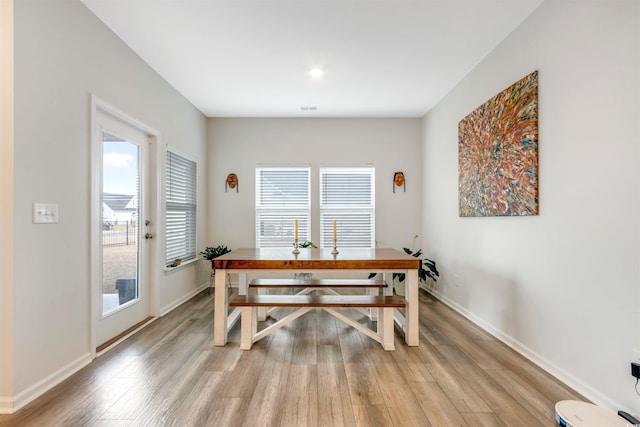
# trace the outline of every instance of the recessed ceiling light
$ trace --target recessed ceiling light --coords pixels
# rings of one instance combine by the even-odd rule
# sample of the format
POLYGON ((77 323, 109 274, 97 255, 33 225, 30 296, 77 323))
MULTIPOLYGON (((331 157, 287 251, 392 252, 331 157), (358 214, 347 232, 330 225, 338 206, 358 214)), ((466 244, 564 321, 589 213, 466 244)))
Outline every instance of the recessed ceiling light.
POLYGON ((314 78, 319 78, 323 77, 325 71, 319 68, 314 68, 309 71, 309 75, 314 78))

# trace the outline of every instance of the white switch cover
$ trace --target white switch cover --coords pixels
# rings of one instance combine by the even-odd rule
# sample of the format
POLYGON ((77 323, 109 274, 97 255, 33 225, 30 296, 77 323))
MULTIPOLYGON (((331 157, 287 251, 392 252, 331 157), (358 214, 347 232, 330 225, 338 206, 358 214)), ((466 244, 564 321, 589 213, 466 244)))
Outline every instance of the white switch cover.
POLYGON ((33 203, 33 223, 58 223, 58 204, 51 204, 33 203))

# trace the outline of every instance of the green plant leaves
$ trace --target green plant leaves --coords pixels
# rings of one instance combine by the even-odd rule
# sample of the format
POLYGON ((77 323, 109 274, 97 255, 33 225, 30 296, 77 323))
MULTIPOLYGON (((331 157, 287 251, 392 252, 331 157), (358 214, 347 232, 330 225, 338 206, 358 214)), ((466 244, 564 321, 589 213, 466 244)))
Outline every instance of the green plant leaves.
POLYGON ((207 247, 202 251, 200 253, 205 259, 210 260, 211 260, 231 251, 231 250, 227 248, 227 246, 220 245, 216 247, 207 247))

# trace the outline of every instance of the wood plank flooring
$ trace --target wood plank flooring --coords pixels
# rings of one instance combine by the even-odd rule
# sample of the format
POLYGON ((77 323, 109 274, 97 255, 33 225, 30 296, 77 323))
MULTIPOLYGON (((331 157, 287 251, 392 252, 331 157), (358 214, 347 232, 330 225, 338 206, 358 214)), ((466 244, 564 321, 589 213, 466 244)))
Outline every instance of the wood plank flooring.
MULTIPOLYGON (((314 310, 255 344, 250 352, 239 350, 239 322, 230 333, 230 343, 223 347, 213 347, 213 295, 205 291, 95 360, 85 368, 13 415, 0 415, 0 426, 390 426, 554 426, 554 405, 558 400, 583 398, 429 295, 420 294, 420 347, 407 347, 396 329, 396 352, 387 352, 377 343, 321 310, 314 310)), ((353 311, 365 325, 368 321, 365 316, 353 311)), ((276 317, 288 313, 283 309, 276 317)))

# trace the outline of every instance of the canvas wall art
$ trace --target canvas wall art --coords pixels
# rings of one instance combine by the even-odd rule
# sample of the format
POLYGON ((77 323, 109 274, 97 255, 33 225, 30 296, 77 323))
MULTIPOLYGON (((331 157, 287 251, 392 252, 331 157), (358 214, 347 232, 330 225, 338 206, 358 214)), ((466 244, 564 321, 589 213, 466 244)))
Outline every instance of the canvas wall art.
POLYGON ((459 177, 459 216, 466 217, 538 215, 538 72, 534 71, 480 106, 459 122, 458 131, 459 177))

